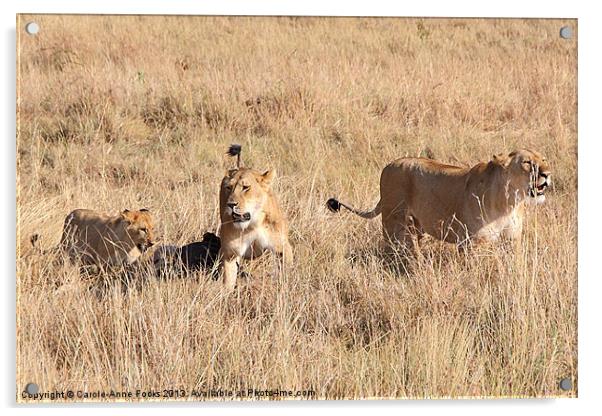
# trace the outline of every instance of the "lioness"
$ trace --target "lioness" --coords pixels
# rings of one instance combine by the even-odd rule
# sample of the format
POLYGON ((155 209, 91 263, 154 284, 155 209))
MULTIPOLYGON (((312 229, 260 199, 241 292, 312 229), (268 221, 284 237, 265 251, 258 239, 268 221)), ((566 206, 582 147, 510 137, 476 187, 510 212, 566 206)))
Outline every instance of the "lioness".
POLYGON ((117 266, 125 263, 130 264, 136 261, 147 248, 153 245, 153 222, 149 211, 145 209, 134 211, 126 210, 114 216, 110 216, 86 209, 75 209, 66 218, 64 224, 60 247, 71 259, 84 265, 109 266, 117 266))
POLYGON ((382 214, 383 233, 387 242, 398 242, 404 245, 414 244, 423 232, 445 241, 463 245, 470 241, 493 241, 501 237, 519 239, 522 231, 524 204, 530 201, 541 203, 545 200, 544 192, 551 183, 550 169, 546 159, 537 152, 524 149, 505 154, 495 155, 491 161, 478 164, 471 168, 447 165, 430 159, 418 158, 401 158, 392 162, 383 169, 380 181, 380 200, 373 210, 364 212, 331 198, 327 202, 328 208, 334 212, 339 211, 341 206, 364 218, 370 219, 382 214))
POLYGON ((227 171, 221 183, 220 192, 220 217, 221 221, 220 234, 221 242, 220 253, 223 263, 223 282, 226 288, 231 289, 235 286, 239 263, 242 258, 248 259, 261 256, 267 249, 283 257, 284 265, 291 265, 293 258, 292 250, 288 238, 288 224, 279 206, 271 187, 275 174, 273 170, 269 170, 262 172, 252 169, 240 167, 240 145, 232 145, 227 153, 232 156, 237 156, 237 168, 227 171))

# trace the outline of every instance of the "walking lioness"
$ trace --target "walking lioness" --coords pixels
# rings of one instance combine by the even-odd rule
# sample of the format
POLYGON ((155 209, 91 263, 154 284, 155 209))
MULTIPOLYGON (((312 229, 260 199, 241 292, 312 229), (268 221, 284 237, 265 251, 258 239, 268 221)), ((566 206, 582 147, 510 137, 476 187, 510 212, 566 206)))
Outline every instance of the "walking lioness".
POLYGON ((332 198, 327 201, 328 208, 334 212, 339 211, 341 206, 364 218, 370 219, 382 214, 383 233, 387 242, 398 242, 404 245, 415 243, 420 235, 425 233, 442 240, 463 245, 470 241, 493 241, 501 237, 519 239, 522 231, 524 204, 530 200, 540 204, 545 198, 544 192, 551 183, 550 168, 545 158, 535 151, 522 149, 505 155, 495 155, 491 161, 478 164, 471 168, 447 165, 430 159, 418 158, 402 158, 389 163, 382 172, 380 182, 380 200, 372 211, 363 212, 332 198))
POLYGON ((283 257, 284 264, 291 265, 293 257, 292 250, 288 238, 288 224, 278 204, 271 188, 271 184, 275 176, 274 170, 268 170, 262 173, 253 169, 240 167, 240 156, 241 146, 232 144, 228 152, 229 156, 237 156, 237 167, 228 171, 221 182, 220 193, 220 216, 221 220, 220 235, 221 241, 220 254, 223 264, 224 285, 229 289, 234 288, 240 262, 242 258, 248 259, 261 256, 267 249, 283 257))

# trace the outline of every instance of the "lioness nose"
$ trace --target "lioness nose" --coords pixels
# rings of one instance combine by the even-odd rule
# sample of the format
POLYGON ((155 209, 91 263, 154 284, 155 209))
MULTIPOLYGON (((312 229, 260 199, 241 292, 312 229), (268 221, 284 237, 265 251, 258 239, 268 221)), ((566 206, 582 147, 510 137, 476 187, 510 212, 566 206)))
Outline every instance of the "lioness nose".
POLYGON ((540 176, 542 176, 544 178, 548 178, 549 174, 549 172, 540 172, 540 176))

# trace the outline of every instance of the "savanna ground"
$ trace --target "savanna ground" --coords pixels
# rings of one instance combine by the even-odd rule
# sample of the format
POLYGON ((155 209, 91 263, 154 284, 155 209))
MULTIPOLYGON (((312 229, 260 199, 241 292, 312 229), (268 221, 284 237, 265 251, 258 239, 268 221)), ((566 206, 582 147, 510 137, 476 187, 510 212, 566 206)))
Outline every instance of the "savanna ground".
POLYGON ((18 22, 18 221, 17 392, 33 380, 42 390, 247 389, 315 390, 315 398, 486 396, 575 396, 577 377, 576 41, 559 38, 559 27, 576 21, 546 20, 491 20, 201 17, 101 17, 21 16, 18 22), (224 298, 219 285, 203 273, 161 280, 150 277, 128 289, 113 281, 100 295, 74 266, 51 265, 52 255, 32 255, 28 237, 38 232, 45 250, 59 242, 63 219, 72 209, 86 207, 108 212, 145 207, 152 209, 162 242, 184 244, 218 228, 218 187, 225 168, 233 165, 223 154, 230 143, 241 142, 246 166, 277 169, 276 192, 289 219, 296 260, 292 271, 274 279, 271 255, 246 265, 251 278, 241 282, 235 294, 224 298), (324 202, 335 194, 360 207, 372 207, 377 200, 380 169, 396 157, 429 155, 451 163, 475 163, 522 146, 540 150, 552 163, 554 184, 544 205, 529 209, 523 245, 515 254, 499 246, 478 248, 463 254, 433 241, 425 245, 423 258, 385 259, 382 253, 380 221, 328 213, 324 202), (21 29, 31 19, 41 24, 38 36, 28 36, 21 29), (559 379, 570 377, 575 387, 570 393, 558 390, 559 379))

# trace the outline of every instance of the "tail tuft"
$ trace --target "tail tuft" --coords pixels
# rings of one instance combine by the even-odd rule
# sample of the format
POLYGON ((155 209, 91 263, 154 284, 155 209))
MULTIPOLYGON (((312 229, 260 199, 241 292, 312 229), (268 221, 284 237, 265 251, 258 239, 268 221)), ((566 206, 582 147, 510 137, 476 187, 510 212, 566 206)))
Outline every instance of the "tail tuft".
POLYGON ((328 208, 331 212, 339 212, 341 207, 341 205, 339 201, 334 198, 329 198, 326 204, 328 208))
POLYGON ((237 158, 237 163, 236 165, 237 169, 240 169, 241 159, 241 154, 242 146, 239 144, 231 144, 226 154, 233 157, 236 156, 237 158))
POLYGON ((229 148, 227 152, 228 155, 231 156, 236 156, 240 155, 242 148, 243 147, 239 144, 232 144, 229 148))

